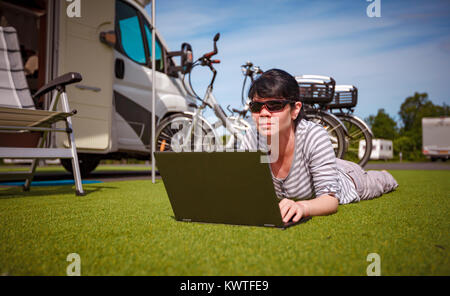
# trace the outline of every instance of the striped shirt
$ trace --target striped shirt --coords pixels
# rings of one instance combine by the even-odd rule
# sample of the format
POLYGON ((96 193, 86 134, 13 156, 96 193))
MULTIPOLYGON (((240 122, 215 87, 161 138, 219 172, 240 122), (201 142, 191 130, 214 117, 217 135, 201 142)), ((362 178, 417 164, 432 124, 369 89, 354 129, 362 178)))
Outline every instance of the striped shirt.
MULTIPOLYGON (((342 170, 337 166, 341 160, 337 161, 335 155, 329 136, 325 129, 320 125, 311 121, 301 120, 298 124, 295 131, 295 149, 293 161, 287 177, 283 178, 277 178, 272 175, 273 182, 276 194, 280 198, 311 199, 326 194, 333 194, 338 199, 340 204, 344 204, 359 201, 359 197, 352 179, 342 170)), ((261 135, 257 132, 255 126, 252 129, 248 130, 241 144, 241 149, 253 151, 259 150, 268 151, 265 137, 261 135)))

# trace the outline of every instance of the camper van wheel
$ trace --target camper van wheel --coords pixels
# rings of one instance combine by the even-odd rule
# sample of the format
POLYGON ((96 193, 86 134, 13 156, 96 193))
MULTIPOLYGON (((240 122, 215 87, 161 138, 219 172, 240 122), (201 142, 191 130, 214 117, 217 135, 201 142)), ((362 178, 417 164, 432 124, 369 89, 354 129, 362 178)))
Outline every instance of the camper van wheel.
MULTIPOLYGON (((98 165, 101 159, 93 155, 90 155, 78 154, 79 165, 80 171, 82 177, 87 177, 98 165)), ((61 163, 64 168, 69 172, 73 174, 72 164, 71 159, 61 159, 61 163)))

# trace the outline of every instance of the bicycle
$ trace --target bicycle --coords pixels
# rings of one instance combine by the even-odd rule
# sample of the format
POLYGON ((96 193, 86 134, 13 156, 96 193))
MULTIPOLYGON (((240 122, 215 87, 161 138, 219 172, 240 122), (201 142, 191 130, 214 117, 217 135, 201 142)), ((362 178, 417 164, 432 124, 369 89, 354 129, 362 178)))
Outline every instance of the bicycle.
POLYGON ((227 116, 225 112, 217 101, 213 94, 213 87, 217 72, 213 65, 221 62, 210 58, 218 53, 217 44, 216 44, 220 37, 218 32, 214 38, 214 50, 203 55, 194 62, 188 74, 190 91, 186 90, 201 102, 201 106, 193 105, 190 106, 195 108, 195 112, 187 112, 174 114, 162 120, 156 132, 156 150, 161 151, 220 151, 232 149, 237 149, 245 131, 250 128, 250 124, 244 120, 245 112, 233 109, 238 112, 238 116, 234 116, 233 111, 231 116, 227 116), (198 66, 204 66, 209 68, 213 74, 210 82, 202 99, 196 94, 192 86, 191 79, 192 70, 198 66), (209 123, 207 119, 201 116, 206 107, 212 108, 219 121, 213 124, 209 123), (216 130, 223 126, 230 134, 228 140, 221 138, 216 130))
POLYGON ((335 81, 332 77, 317 75, 303 75, 295 77, 299 86, 300 94, 300 100, 303 104, 303 108, 307 119, 323 126, 329 134, 336 157, 343 159, 347 148, 347 144, 346 137, 348 134, 347 128, 339 118, 326 110, 326 105, 333 100, 335 91, 335 81))
MULTIPOLYGON (((363 167, 370 157, 373 135, 370 129, 364 121, 352 114, 353 110, 357 103, 357 88, 353 86, 340 85, 336 86, 334 79, 330 77, 317 75, 304 75, 295 77, 299 84, 300 98, 304 104, 304 108, 307 119, 320 124, 325 127, 329 135, 337 157, 343 159, 356 162, 363 167), (339 113, 331 113, 335 109, 339 109, 339 113), (362 151, 362 156, 359 158, 359 151, 362 151), (347 109, 346 113, 341 109, 347 109)), ((264 72, 257 66, 253 66, 253 63, 249 62, 241 66, 245 77, 241 95, 242 104, 248 109, 248 99, 244 100, 244 92, 247 76, 251 78, 252 84, 255 76, 264 72)))
POLYGON ((235 112, 240 118, 244 119, 248 118, 247 114, 249 110, 249 104, 250 100, 247 98, 246 100, 244 93, 245 93, 245 89, 247 78, 250 77, 251 81, 252 84, 255 79, 255 76, 263 73, 259 66, 254 66, 252 62, 248 61, 245 65, 241 65, 241 69, 244 76, 244 79, 241 92, 241 102, 243 106, 243 110, 236 109, 234 108, 230 109, 230 105, 227 106, 227 110, 232 114, 231 118, 233 118, 235 112))
POLYGON ((250 77, 251 83, 253 83, 257 75, 259 75, 263 73, 263 72, 259 66, 254 66, 252 62, 248 61, 247 60, 247 64, 241 65, 241 70, 244 76, 244 79, 241 94, 241 102, 244 106, 244 110, 248 111, 248 107, 249 99, 245 99, 245 95, 244 95, 247 78, 248 77, 250 77))
MULTIPOLYGON (((301 76, 297 76, 296 79, 299 85, 300 95, 300 99, 304 105, 303 109, 304 109, 307 119, 317 123, 325 127, 330 137, 335 153, 338 158, 343 158, 347 148, 345 139, 347 131, 345 126, 340 119, 325 110, 324 106, 333 99, 335 82, 333 78, 324 76, 314 75, 303 75, 301 76), (316 104, 320 107, 315 106, 316 104)), ((253 63, 248 62, 240 67, 245 77, 241 95, 241 101, 244 106, 244 110, 248 110, 248 99, 244 100, 244 90, 247 77, 250 77, 253 84, 255 76, 263 73, 259 66, 253 66, 253 63)), ((246 112, 243 114, 245 116, 246 112)))
POLYGON ((353 114, 354 108, 357 104, 358 90, 354 85, 335 85, 335 94, 333 100, 327 105, 327 109, 341 120, 347 129, 348 133, 346 138, 347 148, 344 159, 358 163, 361 167, 365 166, 370 158, 372 147, 373 134, 369 126, 361 119, 353 114), (338 110, 338 112, 332 112, 338 110))

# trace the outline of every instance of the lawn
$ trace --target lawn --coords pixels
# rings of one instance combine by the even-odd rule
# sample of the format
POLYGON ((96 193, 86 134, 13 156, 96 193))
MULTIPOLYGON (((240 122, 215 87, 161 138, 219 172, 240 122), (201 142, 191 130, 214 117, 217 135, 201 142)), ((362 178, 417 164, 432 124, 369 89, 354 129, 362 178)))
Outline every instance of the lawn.
POLYGON ((153 184, 149 181, 129 181, 84 185, 88 195, 83 197, 75 197, 72 186, 46 187, 36 187, 24 194, 17 188, 0 188, 0 274, 11 275, 65 275, 68 263, 66 259, 69 253, 79 253, 81 260, 81 275, 366 275, 368 253, 378 253, 381 258, 381 275, 450 275, 449 238, 450 223, 449 219, 450 171, 391 171, 401 186, 396 191, 377 199, 339 207, 338 213, 324 217, 315 217, 306 223, 285 230, 257 227, 188 223, 175 221, 162 181, 153 184))

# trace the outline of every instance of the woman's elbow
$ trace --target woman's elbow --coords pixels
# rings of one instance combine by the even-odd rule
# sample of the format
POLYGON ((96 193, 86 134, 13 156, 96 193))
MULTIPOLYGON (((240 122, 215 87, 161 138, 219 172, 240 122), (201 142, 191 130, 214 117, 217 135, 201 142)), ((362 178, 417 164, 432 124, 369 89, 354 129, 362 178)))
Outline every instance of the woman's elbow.
POLYGON ((328 214, 335 214, 338 210, 339 202, 337 198, 333 196, 330 196, 330 213, 328 214))
POLYGON ((337 201, 336 204, 332 210, 331 214, 333 214, 337 213, 339 204, 337 201))

